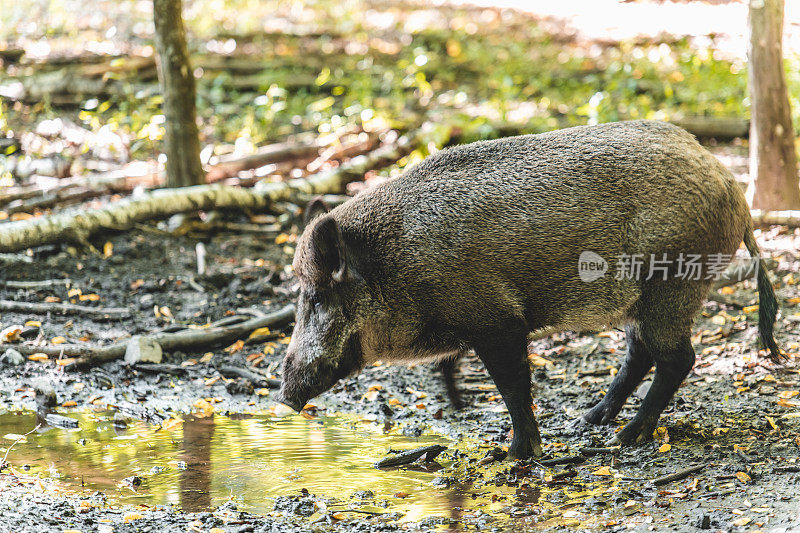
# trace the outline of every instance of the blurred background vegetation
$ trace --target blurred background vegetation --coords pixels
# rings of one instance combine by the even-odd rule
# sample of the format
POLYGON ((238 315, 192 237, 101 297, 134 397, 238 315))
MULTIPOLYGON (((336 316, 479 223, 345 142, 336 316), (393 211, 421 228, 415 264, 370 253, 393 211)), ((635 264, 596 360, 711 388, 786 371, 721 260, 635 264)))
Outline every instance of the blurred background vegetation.
MULTIPOLYGON (((232 144, 240 151, 302 131, 331 132, 354 123, 368 131, 394 127, 404 131, 419 124, 424 116, 436 126, 429 131, 431 147, 453 141, 463 142, 503 135, 511 124, 514 132, 537 132, 570 125, 638 118, 669 119, 685 116, 748 117, 746 61, 719 53, 713 35, 700 39, 667 36, 618 41, 582 39, 556 23, 514 10, 446 5, 430 8, 420 3, 373 0, 310 0, 302 2, 247 0, 192 0, 184 3, 192 63, 198 83, 198 109, 202 146, 232 144)), ((100 1, 48 0, 6 5, 0 13, 0 51, 5 63, 0 79, 0 132, 31 132, 46 119, 67 118, 92 133, 117 137, 109 158, 151 158, 164 130, 154 58, 152 3, 145 0, 100 1)), ((794 114, 800 113, 800 65, 796 56, 788 53, 788 81, 794 114)), ((427 155, 424 147, 405 162, 427 155)), ((38 144, 42 151, 53 149, 44 141, 38 144)))

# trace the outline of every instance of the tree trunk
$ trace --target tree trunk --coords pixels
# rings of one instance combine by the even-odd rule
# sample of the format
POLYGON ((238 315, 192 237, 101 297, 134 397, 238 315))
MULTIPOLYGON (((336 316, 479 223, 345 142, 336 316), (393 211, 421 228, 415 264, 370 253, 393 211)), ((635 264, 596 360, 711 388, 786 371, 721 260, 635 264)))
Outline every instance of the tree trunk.
POLYGON ((767 210, 800 209, 800 188, 792 123, 783 63, 782 47, 784 0, 750 0, 749 9, 750 42, 748 51, 751 110, 750 151, 750 172, 755 184, 753 208, 767 210))
POLYGON ((167 158, 167 187, 180 187, 204 183, 204 176, 200 160, 200 151, 198 131, 196 120, 196 95, 194 75, 190 65, 182 14, 181 0, 153 0, 156 43, 159 58, 158 71, 164 101, 163 106, 165 118, 165 151, 167 158))

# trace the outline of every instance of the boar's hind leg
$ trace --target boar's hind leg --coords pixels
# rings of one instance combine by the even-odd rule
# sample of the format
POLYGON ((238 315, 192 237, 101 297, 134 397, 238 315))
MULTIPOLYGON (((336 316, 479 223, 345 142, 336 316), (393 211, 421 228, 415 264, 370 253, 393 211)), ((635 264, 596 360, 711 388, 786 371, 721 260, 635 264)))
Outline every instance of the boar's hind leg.
POLYGON ((512 420, 513 430, 513 440, 508 452, 510 457, 521 459, 542 454, 541 438, 536 420, 532 411, 531 378, 527 355, 527 342, 525 334, 484 339, 475 345, 476 353, 484 364, 503 398, 512 420))
POLYGON ((643 442, 651 439, 661 413, 670 401, 677 390, 694 365, 695 355, 690 338, 690 328, 687 323, 671 328, 665 324, 654 321, 640 326, 643 343, 649 348, 655 363, 655 372, 651 386, 634 418, 612 439, 612 443, 623 444, 643 442))
POLYGON ((612 382, 606 394, 600 402, 582 416, 585 421, 594 424, 607 424, 612 422, 622 408, 627 399, 639 384, 653 365, 653 359, 642 339, 636 325, 628 325, 626 329, 627 353, 626 358, 612 382))

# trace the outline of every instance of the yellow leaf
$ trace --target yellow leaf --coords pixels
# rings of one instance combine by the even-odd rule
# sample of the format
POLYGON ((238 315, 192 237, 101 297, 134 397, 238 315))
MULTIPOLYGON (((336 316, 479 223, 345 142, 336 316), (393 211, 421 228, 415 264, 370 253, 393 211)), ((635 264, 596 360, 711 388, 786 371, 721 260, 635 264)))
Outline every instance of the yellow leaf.
POLYGON ((108 241, 104 244, 103 249, 103 256, 104 258, 108 258, 112 256, 113 254, 113 248, 114 248, 113 244, 109 241, 108 241))
POLYGON ((368 392, 363 395, 362 399, 372 402, 376 400, 378 398, 379 392, 378 390, 369 390, 368 392))
POLYGON ((28 356, 28 359, 32 361, 43 361, 48 360, 48 356, 46 354, 42 353, 35 353, 28 356))
POLYGON ((209 531, 209 533, 225 533, 225 530, 220 528, 211 528, 209 531))
POLYGON ((214 406, 205 399, 200 399, 194 402, 193 406, 201 412, 196 413, 195 412, 196 416, 203 418, 211 416, 214 412, 214 406))
POLYGON ((96 294, 92 293, 88 294, 79 296, 79 300, 82 301, 90 301, 94 302, 100 300, 100 296, 96 294))
POLYGON ((124 522, 128 523, 132 521, 137 520, 144 518, 143 514, 132 512, 128 513, 126 513, 123 517, 124 522))
POLYGON ((748 483, 751 481, 751 477, 746 473, 740 471, 735 474, 737 479, 742 482, 744 483, 748 483))
POLYGON ((727 286, 728 287, 724 287, 719 290, 720 293, 726 295, 731 295, 735 293, 735 291, 733 287, 727 286))
POLYGON ((613 475, 613 474, 608 466, 603 466, 599 468, 592 472, 592 474, 599 476, 609 476, 613 475))
POLYGON ((733 526, 741 527, 746 525, 750 523, 752 519, 751 518, 746 516, 742 516, 742 517, 732 522, 733 526))
POLYGON ((40 321, 36 321, 33 320, 25 322, 25 327, 41 327, 41 325, 42 325, 40 321))
POLYGON ((747 306, 742 308, 742 312, 746 313, 747 314, 752 313, 757 311, 759 307, 758 305, 754 305, 750 306, 747 306))
POLYGON ((263 327, 255 330, 249 335, 249 338, 268 335, 270 334, 270 329, 267 327, 263 327))
POLYGON ((800 391, 792 390, 790 391, 783 391, 778 394, 779 398, 786 399, 792 398, 800 394, 800 391))
POLYGON ((181 420, 174 418, 169 418, 164 420, 161 425, 162 429, 169 431, 177 428, 181 426, 182 422, 181 420))
POLYGON ((790 298, 785 302, 790 305, 796 305, 800 304, 800 297, 792 297, 794 298, 790 298))
POLYGON ((56 364, 60 366, 67 366, 75 362, 76 358, 62 358, 64 359, 60 359, 56 360, 56 364))
POLYGON ((663 445, 659 447, 658 452, 660 453, 664 453, 670 451, 671 447, 672 446, 668 443, 664 443, 663 445))
POLYGON ((21 331, 22 331, 23 327, 18 325, 14 325, 6 328, 0 332, 0 342, 14 342, 19 340, 21 331))
POLYGON ((69 298, 80 296, 82 293, 81 289, 77 288, 73 288, 69 290, 67 294, 69 298))
POLYGON ((244 341, 242 340, 238 340, 233 344, 224 349, 228 353, 234 353, 240 351, 244 346, 244 341))
POLYGON ((59 336, 52 339, 51 338, 51 343, 55 345, 63 344, 67 342, 67 341, 63 336, 59 336))
POLYGON ((202 363, 207 363, 211 361, 214 355, 213 352, 207 352, 200 358, 199 362, 202 363))
POLYGON ((775 422, 774 418, 769 416, 766 416, 766 419, 768 423, 769 423, 773 430, 777 430, 779 429, 775 422))
POLYGON ((387 403, 391 406, 397 406, 402 405, 400 401, 398 399, 394 398, 390 398, 387 403))
POLYGON ((77 406, 77 402, 72 400, 70 400, 62 403, 62 407, 73 407, 77 406))
POLYGON ((259 388, 254 391, 257 396, 265 396, 269 395, 269 389, 267 388, 259 388))
POLYGON ((726 321, 725 317, 720 315, 716 315, 711 318, 711 322, 715 324, 716 325, 725 325, 726 321))
POLYGON ((0 220, 5 220, 9 218, 9 217, 8 213, 4 211, 0 211, 0 220))

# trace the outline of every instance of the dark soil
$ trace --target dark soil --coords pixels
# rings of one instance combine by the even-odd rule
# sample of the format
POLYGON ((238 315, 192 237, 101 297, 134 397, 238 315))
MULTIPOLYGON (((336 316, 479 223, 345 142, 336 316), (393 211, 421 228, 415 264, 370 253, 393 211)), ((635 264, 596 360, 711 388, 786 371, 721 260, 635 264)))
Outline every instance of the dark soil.
MULTIPOLYGON (((255 516, 227 506, 195 514, 169 508, 119 508, 85 504, 67 493, 39 491, 7 470, 0 474, 0 530, 173 531, 222 529, 226 531, 349 530, 430 530, 442 523, 461 528, 693 530, 791 530, 800 526, 797 510, 800 463, 800 384, 796 356, 800 334, 798 231, 776 228, 758 237, 764 251, 778 260, 773 273, 783 312, 776 331, 779 344, 792 355, 786 367, 774 367, 757 353, 755 304, 757 299, 752 282, 742 282, 720 295, 734 305, 709 302, 694 328, 698 364, 660 420, 665 430, 658 441, 611 454, 589 455, 583 463, 543 468, 535 462, 478 465, 486 452, 509 444, 510 420, 494 386, 475 356, 461 360, 458 379, 467 406, 458 412, 448 405, 443 384, 431 365, 373 366, 313 401, 319 411, 355 413, 387 429, 394 426, 411 436, 432 431, 453 438, 454 446, 439 458, 444 466, 435 481, 437 487, 459 487, 466 498, 449 517, 434 517, 410 525, 391 515, 310 522, 304 509, 311 502, 337 495, 285 494, 270 516, 255 516), (655 487, 650 481, 693 465, 704 465, 702 470, 679 481, 655 487), (469 495, 508 501, 501 513, 484 513, 469 495), (142 518, 124 520, 133 511, 142 518)), ((0 288, 0 299, 39 302, 51 296, 81 304, 133 309, 133 319, 105 323, 78 316, 37 316, 5 312, 0 319, 3 327, 38 320, 23 333, 49 344, 52 339, 103 344, 181 324, 206 324, 247 308, 270 312, 293 300, 294 282, 289 269, 296 226, 284 219, 286 239, 244 234, 202 236, 208 251, 209 274, 195 277, 197 238, 171 236, 152 227, 100 238, 94 245, 102 251, 106 240, 114 245, 110 256, 55 246, 33 251, 30 262, 5 263, 1 281, 70 278, 71 286, 29 290, 0 288)), ((64 415, 93 403, 133 403, 176 417, 191 413, 198 398, 215 397, 218 414, 275 409, 268 395, 242 380, 219 380, 215 364, 252 367, 252 354, 265 354, 257 368, 277 375, 290 328, 264 343, 235 350, 209 346, 208 353, 166 353, 164 363, 180 366, 179 375, 145 372, 116 361, 81 373, 67 372, 53 361, 27 361, 19 366, 0 362, 0 408, 37 408, 53 394, 64 415)), ((633 396, 614 427, 584 427, 571 423, 601 397, 624 353, 624 332, 610 331, 597 334, 561 333, 530 344, 536 403, 547 459, 579 454, 584 447, 600 447, 635 411, 648 382, 633 396)))

